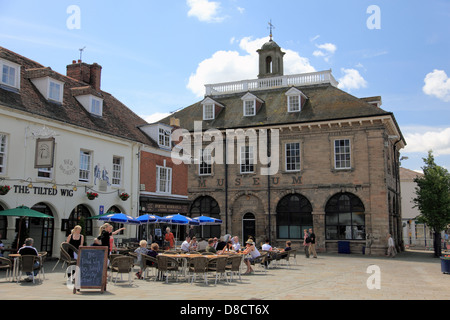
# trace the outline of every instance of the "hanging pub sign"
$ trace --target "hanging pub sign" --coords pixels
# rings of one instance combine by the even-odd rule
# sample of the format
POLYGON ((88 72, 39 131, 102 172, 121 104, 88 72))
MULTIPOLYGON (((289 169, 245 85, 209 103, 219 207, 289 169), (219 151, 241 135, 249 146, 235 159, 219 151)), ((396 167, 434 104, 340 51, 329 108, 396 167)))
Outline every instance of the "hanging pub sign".
POLYGON ((35 168, 53 168, 55 142, 55 138, 48 138, 44 139, 36 139, 35 162, 35 168))

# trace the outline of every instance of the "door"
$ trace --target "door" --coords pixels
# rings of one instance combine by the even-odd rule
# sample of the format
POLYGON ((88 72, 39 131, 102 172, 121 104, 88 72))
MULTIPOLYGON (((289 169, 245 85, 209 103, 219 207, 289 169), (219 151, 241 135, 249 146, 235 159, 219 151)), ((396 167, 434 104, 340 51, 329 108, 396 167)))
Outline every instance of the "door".
POLYGON ((252 236, 255 241, 256 239, 256 223, 254 214, 249 212, 244 215, 242 220, 243 232, 242 244, 245 246, 245 242, 248 240, 249 236, 252 236))

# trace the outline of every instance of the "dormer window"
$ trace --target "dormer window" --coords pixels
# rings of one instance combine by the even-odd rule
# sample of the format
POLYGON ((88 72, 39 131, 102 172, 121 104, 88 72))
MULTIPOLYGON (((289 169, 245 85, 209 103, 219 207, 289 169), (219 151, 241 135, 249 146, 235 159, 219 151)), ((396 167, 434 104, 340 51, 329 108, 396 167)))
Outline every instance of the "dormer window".
POLYGON ((170 148, 171 144, 171 131, 166 128, 162 128, 160 127, 158 131, 159 131, 158 136, 158 143, 160 147, 170 148))
POLYGON ((243 102, 243 115, 246 116, 252 116, 256 115, 256 114, 262 105, 264 101, 260 99, 254 95, 250 93, 245 94, 241 99, 243 102))
POLYGON ((63 95, 64 83, 60 81, 54 79, 48 76, 44 76, 46 77, 32 78, 31 81, 38 90, 44 98, 50 101, 60 103, 62 104, 63 100, 63 95))
POLYGON ((90 112, 93 114, 100 116, 102 116, 102 111, 103 101, 100 99, 92 97, 91 100, 90 112))
POLYGON ((305 95, 299 90, 295 88, 292 88, 286 92, 287 100, 287 104, 288 112, 300 112, 302 108, 303 105, 307 99, 306 95, 305 95))
POLYGON ((62 102, 63 90, 63 85, 60 83, 56 82, 52 80, 49 80, 49 92, 48 97, 51 101, 52 100, 59 102, 62 102))
POLYGON ((103 111, 103 99, 100 98, 91 94, 84 94, 82 95, 76 95, 75 97, 80 104, 90 113, 93 115, 102 117, 103 111))
POLYGON ((215 104, 207 104, 203 106, 203 120, 212 120, 215 118, 214 105, 215 104))
POLYGON ((0 69, 1 73, 0 80, 0 84, 1 84, 18 89, 20 88, 20 65, 4 60, 0 60, 0 69))
POLYGON ((201 103, 203 107, 203 120, 214 120, 225 107, 225 106, 221 104, 210 98, 205 98, 201 103))

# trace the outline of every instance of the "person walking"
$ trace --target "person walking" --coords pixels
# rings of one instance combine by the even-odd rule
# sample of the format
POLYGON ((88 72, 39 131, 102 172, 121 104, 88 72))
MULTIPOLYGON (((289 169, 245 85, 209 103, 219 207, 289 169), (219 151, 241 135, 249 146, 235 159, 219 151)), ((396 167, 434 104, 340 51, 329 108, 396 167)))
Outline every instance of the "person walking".
POLYGON ((391 234, 388 234, 388 248, 387 255, 388 257, 392 256, 392 258, 394 258, 396 254, 396 251, 393 238, 392 238, 391 234))
POLYGON ((313 258, 317 258, 317 255, 315 247, 316 239, 315 232, 314 234, 312 228, 310 228, 309 231, 310 244, 309 249, 309 255, 313 255, 313 258))
POLYGON ((310 239, 309 235, 306 228, 305 230, 304 228, 304 240, 303 242, 304 250, 306 258, 308 258, 310 257, 309 253, 310 239))

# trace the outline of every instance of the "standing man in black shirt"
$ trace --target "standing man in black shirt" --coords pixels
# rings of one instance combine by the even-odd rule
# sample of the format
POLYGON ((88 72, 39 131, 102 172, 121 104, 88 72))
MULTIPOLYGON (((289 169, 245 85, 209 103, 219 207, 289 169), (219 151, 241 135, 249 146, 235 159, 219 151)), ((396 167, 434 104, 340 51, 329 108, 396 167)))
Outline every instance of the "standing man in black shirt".
POLYGON ((310 256, 312 254, 314 258, 317 258, 317 254, 315 248, 315 244, 316 238, 314 233, 313 232, 312 228, 309 229, 310 244, 309 248, 309 252, 310 256))

